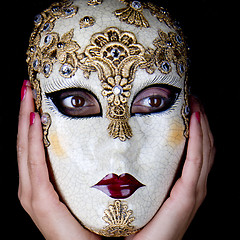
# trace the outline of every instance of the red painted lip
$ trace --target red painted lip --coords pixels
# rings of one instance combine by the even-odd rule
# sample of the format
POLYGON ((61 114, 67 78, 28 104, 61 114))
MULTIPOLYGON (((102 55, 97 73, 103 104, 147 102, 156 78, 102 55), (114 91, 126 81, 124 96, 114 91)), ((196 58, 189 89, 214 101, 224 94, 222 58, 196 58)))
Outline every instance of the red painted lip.
POLYGON ((110 197, 116 199, 124 199, 129 197, 139 188, 145 186, 137 180, 131 175, 127 173, 125 173, 119 176, 115 174, 111 173, 111 174, 106 175, 102 180, 92 187, 97 189, 103 192, 110 197))

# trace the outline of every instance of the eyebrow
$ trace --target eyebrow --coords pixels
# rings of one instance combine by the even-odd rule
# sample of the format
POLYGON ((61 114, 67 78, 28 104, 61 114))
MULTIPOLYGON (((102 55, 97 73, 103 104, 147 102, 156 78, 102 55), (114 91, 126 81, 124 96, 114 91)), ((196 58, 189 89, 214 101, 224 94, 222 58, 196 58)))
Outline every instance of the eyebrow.
POLYGON ((91 85, 89 82, 89 80, 83 77, 75 76, 71 78, 64 78, 64 79, 58 76, 54 76, 56 77, 49 79, 45 79, 44 90, 47 94, 62 90, 72 88, 83 88, 89 90, 91 90, 91 85))
POLYGON ((163 75, 158 75, 154 77, 150 82, 151 86, 153 84, 159 84, 159 83, 171 85, 178 87, 179 87, 179 84, 177 84, 181 81, 179 77, 174 76, 170 75, 166 75, 162 76, 163 75))

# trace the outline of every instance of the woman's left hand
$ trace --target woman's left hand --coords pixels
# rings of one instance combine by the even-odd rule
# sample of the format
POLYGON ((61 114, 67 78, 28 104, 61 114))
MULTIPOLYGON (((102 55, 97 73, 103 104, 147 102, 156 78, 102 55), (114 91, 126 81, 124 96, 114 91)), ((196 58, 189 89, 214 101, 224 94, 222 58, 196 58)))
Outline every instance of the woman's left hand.
POLYGON ((191 100, 191 109, 193 113, 190 122, 190 133, 187 151, 187 155, 182 172, 182 176, 178 180, 173 187, 169 197, 162 206, 154 218, 137 234, 126 238, 128 240, 132 239, 137 240, 177 240, 182 239, 196 213, 206 196, 207 192, 207 182, 208 176, 214 162, 215 150, 213 136, 210 129, 207 117, 202 107, 196 99, 192 97, 191 100))

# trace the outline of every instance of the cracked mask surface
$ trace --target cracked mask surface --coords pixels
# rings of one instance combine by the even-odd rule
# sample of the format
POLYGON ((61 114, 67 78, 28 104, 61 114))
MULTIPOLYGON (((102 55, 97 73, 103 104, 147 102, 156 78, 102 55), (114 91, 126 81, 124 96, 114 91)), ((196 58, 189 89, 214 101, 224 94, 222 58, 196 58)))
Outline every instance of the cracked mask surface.
POLYGON ((137 232, 152 219, 168 194, 182 155, 188 131, 186 79, 186 49, 182 35, 172 22, 167 12, 153 4, 134 1, 105 0, 97 1, 77 0, 79 1, 56 3, 35 18, 35 29, 30 39, 28 54, 29 76, 34 89, 36 106, 42 116, 44 139, 54 176, 54 182, 61 197, 77 219, 89 230, 104 236, 126 236, 137 232))

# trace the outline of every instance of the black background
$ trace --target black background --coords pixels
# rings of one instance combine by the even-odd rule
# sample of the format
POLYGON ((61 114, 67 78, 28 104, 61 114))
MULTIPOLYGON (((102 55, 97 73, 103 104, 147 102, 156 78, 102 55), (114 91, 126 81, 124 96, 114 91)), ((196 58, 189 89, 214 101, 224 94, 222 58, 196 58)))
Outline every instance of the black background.
MULTIPOLYGON (((189 45, 191 49, 190 54, 191 60, 190 79, 192 93, 200 98, 206 110, 215 139, 217 149, 217 153, 214 166, 209 177, 207 198, 199 210, 184 239, 233 239, 237 238, 240 226, 239 221, 240 210, 239 163, 240 159, 238 155, 239 149, 239 113, 238 92, 239 78, 237 72, 239 67, 233 62, 239 62, 237 55, 239 36, 237 22, 233 20, 235 6, 230 1, 226 2, 214 0, 160 0, 154 1, 167 8, 170 13, 181 23, 189 45)), ((1 133, 0 156, 1 166, 0 170, 1 202, 1 209, 0 214, 3 224, 1 228, 7 239, 44 239, 20 205, 17 197, 18 181, 18 174, 16 154, 16 137, 21 85, 24 79, 28 79, 27 66, 25 62, 29 36, 33 28, 33 17, 44 9, 48 8, 53 1, 47 0, 25 0, 12 3, 5 3, 2 8, 1 25, 2 31, 1 35, 2 45, 1 55, 2 59, 1 74, 0 115, 1 133)))

